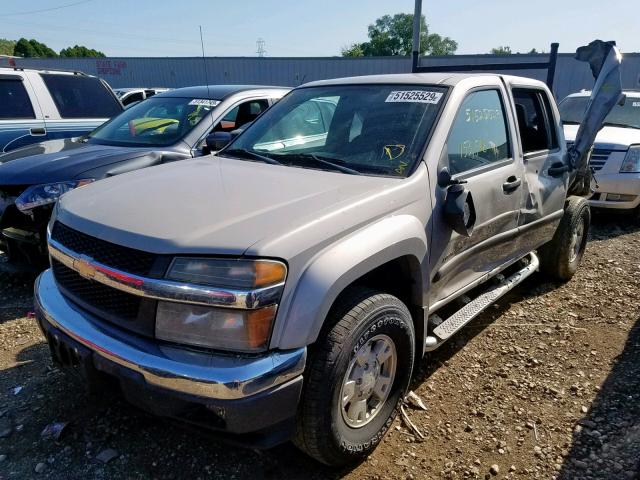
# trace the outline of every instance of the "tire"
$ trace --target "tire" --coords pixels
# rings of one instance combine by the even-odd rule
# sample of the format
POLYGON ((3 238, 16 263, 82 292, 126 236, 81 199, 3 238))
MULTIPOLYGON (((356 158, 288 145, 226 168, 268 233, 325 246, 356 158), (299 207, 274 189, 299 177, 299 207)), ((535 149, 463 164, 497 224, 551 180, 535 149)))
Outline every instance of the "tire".
POLYGON ((311 354, 305 375, 305 383, 299 408, 295 444, 313 458, 327 465, 336 466, 351 464, 362 460, 376 447, 390 427, 397 414, 410 382, 415 352, 415 334, 411 316, 406 306, 397 297, 362 287, 356 287, 346 290, 328 316, 325 328, 311 354), (386 397, 383 401, 375 393, 364 403, 368 412, 369 405, 378 404, 368 418, 356 404, 361 404, 373 385, 376 371, 392 386, 384 390, 386 397), (381 354, 373 361, 365 355, 370 345, 381 354), (395 350, 395 373, 390 375, 394 354, 395 350), (351 398, 343 410, 342 398, 351 398), (351 390, 347 382, 352 383, 355 390, 351 390), (357 396, 361 388, 364 397, 357 396), (387 355, 387 359, 377 363, 387 355), (366 372, 360 377, 358 372, 366 372), (369 368, 368 377, 365 368, 369 368))
POLYGON ((591 217, 588 201, 582 197, 571 196, 567 199, 564 214, 556 231, 551 241, 545 244, 538 249, 540 260, 540 270, 547 275, 563 282, 567 282, 574 276, 580 263, 586 247, 591 217))

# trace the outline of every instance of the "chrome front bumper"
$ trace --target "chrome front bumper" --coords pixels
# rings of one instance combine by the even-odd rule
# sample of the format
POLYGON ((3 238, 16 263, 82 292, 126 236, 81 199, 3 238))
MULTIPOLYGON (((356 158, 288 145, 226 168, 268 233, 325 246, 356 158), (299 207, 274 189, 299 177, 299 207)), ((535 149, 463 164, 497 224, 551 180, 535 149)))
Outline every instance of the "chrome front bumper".
POLYGON ((72 303, 61 294, 56 285, 50 268, 39 276, 35 285, 35 302, 36 314, 44 329, 60 332, 98 356, 141 375, 148 385, 177 393, 218 400, 235 400, 244 399, 296 380, 300 380, 305 366, 306 348, 271 353, 257 357, 225 355, 189 350, 161 343, 130 334, 97 319, 72 303))

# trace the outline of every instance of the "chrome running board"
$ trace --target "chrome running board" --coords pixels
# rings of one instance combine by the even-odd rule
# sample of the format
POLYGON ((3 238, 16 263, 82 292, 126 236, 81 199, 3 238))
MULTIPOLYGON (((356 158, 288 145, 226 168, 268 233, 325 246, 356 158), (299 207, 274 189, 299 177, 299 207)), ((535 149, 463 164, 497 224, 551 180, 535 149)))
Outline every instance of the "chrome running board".
POLYGON ((535 253, 531 252, 528 256, 528 262, 523 268, 506 278, 496 277, 499 279, 498 283, 474 299, 465 304, 462 308, 436 326, 433 330, 432 335, 427 336, 425 340, 425 351, 431 351, 437 348, 478 315, 497 300, 538 270, 539 264, 539 259, 535 253))

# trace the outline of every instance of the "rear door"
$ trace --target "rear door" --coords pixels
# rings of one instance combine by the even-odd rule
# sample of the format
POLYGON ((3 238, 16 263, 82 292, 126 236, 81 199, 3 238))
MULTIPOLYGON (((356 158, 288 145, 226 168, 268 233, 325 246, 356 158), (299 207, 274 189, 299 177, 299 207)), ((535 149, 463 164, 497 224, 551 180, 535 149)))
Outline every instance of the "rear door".
POLYGON ((431 267, 433 273, 430 302, 432 306, 480 280, 488 273, 510 261, 517 259, 518 251, 514 241, 517 236, 519 213, 522 197, 523 162, 513 141, 515 125, 508 109, 507 93, 503 85, 475 88, 468 92, 460 105, 452 125, 440 160, 439 171, 448 168, 454 181, 461 182, 472 198, 471 214, 475 216, 474 228, 469 236, 457 233, 451 229, 443 215, 444 207, 450 187, 441 184, 437 187, 440 206, 437 210, 432 249, 431 267))
POLYGON ((516 117, 521 150, 524 160, 524 173, 522 213, 519 220, 521 234, 518 238, 519 248, 524 253, 535 249, 552 237, 563 214, 569 175, 562 168, 566 161, 565 149, 561 147, 564 143, 559 114, 550 93, 546 88, 521 85, 512 79, 508 80, 516 117))
POLYGON ((41 140, 46 133, 43 115, 36 96, 27 76, 22 72, 0 74, 0 154, 41 140))
POLYGON ((46 126, 46 137, 42 140, 49 140, 81 136, 90 132, 110 118, 121 113, 123 109, 122 105, 113 92, 99 78, 80 74, 33 72, 31 76, 31 82, 38 95, 46 126))

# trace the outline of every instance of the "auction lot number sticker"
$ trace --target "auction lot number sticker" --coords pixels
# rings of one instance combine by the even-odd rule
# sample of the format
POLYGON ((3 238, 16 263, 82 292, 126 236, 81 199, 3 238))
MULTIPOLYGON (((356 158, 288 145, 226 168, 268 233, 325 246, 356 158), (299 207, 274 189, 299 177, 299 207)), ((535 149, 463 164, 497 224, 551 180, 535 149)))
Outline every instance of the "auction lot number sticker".
POLYGON ((438 92, 419 90, 413 90, 411 91, 391 91, 385 102, 407 102, 420 103, 437 104, 440 100, 443 94, 442 92, 438 92))

